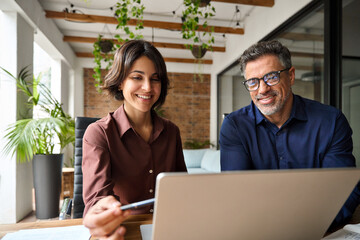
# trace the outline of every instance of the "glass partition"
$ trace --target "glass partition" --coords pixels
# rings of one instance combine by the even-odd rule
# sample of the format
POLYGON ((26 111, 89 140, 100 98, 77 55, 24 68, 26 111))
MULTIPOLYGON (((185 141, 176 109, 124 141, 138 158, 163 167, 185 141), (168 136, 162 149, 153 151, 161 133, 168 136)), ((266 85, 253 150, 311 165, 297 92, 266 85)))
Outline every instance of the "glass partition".
POLYGON ((360 57, 343 57, 342 64, 343 69, 342 74, 342 110, 350 124, 353 131, 353 153, 357 161, 357 166, 360 167, 360 103, 360 57))
MULTIPOLYGON (((302 15, 296 22, 289 24, 270 39, 277 39, 290 49, 292 56, 292 62, 295 69, 295 83, 292 88, 294 93, 313 100, 324 102, 324 76, 323 72, 324 60, 324 9, 323 4, 302 15)), ((250 104, 251 100, 249 93, 245 88, 242 83, 244 79, 240 71, 239 64, 236 62, 222 73, 218 78, 218 137, 219 135, 224 115, 250 104)))

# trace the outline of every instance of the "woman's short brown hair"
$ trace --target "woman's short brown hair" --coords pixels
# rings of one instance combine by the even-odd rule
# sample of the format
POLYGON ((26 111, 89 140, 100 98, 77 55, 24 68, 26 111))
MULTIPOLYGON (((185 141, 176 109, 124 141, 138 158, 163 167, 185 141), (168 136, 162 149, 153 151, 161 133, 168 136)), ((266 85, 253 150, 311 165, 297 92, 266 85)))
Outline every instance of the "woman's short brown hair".
POLYGON ((150 43, 146 41, 142 40, 131 40, 125 43, 115 52, 113 64, 111 68, 105 77, 105 81, 104 85, 101 89, 108 91, 110 95, 114 96, 118 100, 125 100, 122 91, 118 89, 120 85, 128 75, 131 68, 134 62, 139 58, 143 56, 147 57, 154 63, 156 71, 161 82, 161 91, 160 96, 156 103, 152 107, 161 106, 165 101, 167 95, 167 91, 169 86, 169 80, 167 74, 166 66, 163 58, 159 51, 150 43))

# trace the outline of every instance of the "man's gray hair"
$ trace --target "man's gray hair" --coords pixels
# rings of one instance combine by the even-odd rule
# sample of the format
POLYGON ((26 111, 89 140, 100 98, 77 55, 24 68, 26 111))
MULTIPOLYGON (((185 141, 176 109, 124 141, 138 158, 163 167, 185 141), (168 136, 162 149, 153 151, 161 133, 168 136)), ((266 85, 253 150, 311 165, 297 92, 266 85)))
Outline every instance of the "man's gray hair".
POLYGON ((280 63, 285 67, 283 68, 288 68, 292 67, 291 56, 289 49, 276 40, 272 40, 274 41, 265 41, 254 44, 244 51, 239 60, 240 62, 240 67, 243 74, 245 75, 245 71, 246 65, 248 62, 253 61, 265 55, 274 55, 278 57, 280 61, 280 63))

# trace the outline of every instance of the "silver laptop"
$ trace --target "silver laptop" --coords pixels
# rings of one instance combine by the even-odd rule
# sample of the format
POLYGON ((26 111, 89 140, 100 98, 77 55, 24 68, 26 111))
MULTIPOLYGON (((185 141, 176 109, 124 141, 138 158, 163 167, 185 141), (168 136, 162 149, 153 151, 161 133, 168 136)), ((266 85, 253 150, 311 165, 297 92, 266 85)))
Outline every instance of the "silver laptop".
POLYGON ((156 198, 153 225, 141 225, 143 239, 164 240, 172 240, 231 239, 269 239, 273 240, 290 239, 321 239, 348 197, 360 178, 360 169, 350 168, 346 169, 323 169, 289 170, 242 171, 205 174, 163 173, 158 175, 156 189, 156 198))

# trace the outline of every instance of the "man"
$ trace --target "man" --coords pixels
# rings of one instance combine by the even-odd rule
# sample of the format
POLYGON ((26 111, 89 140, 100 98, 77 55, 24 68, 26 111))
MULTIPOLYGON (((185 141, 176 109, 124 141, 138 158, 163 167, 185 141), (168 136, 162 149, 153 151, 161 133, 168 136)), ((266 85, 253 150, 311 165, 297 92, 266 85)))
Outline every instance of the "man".
MULTIPOLYGON (((232 170, 265 169, 323 168, 338 167, 355 167, 355 159, 352 154, 353 146, 351 135, 352 131, 344 115, 338 109, 293 94, 291 87, 294 83, 295 77, 295 70, 291 62, 291 54, 287 48, 277 41, 256 43, 244 52, 240 59, 240 65, 245 78, 244 85, 249 92, 252 100, 251 104, 228 115, 224 120, 220 131, 221 171, 232 170)), ((357 186, 334 221, 333 227, 351 217, 360 201, 360 190, 357 186)))

